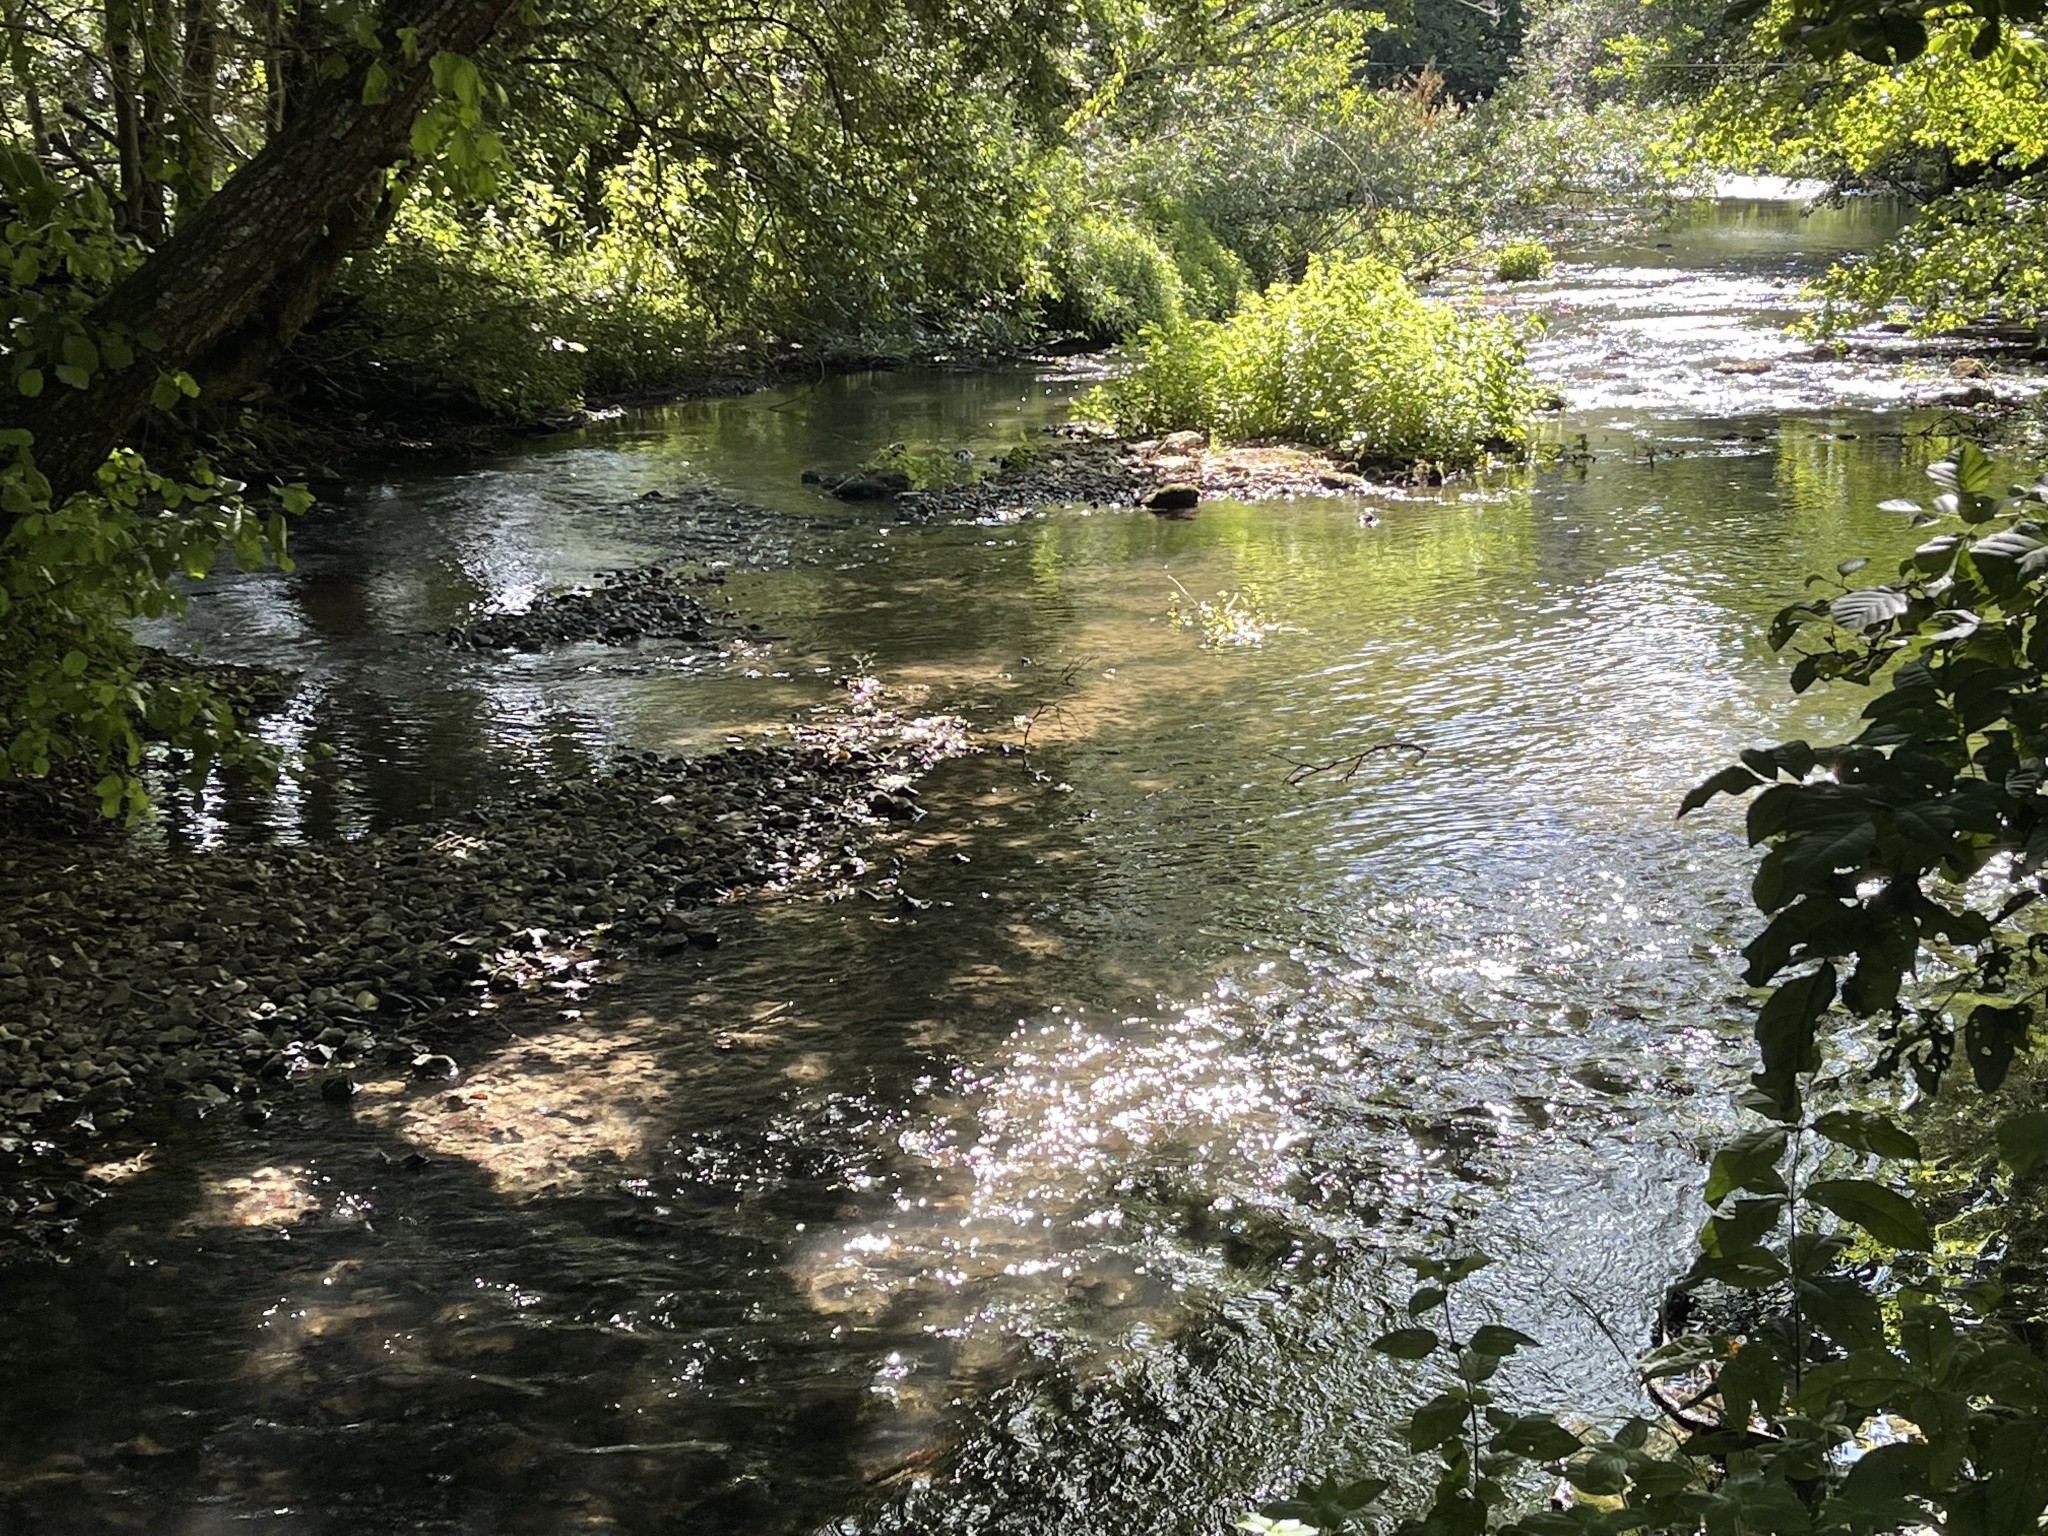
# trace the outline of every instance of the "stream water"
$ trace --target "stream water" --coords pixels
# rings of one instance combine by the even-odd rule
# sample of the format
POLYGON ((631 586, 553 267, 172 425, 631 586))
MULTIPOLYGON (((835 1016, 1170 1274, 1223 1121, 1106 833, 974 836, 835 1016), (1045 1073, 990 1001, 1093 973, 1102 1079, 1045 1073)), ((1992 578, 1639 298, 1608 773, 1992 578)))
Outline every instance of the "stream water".
POLYGON ((1673 823, 1683 790, 1758 738, 1836 730, 1850 704, 1791 699, 1761 631, 1807 572, 1907 541, 1877 500, 1918 489, 1941 361, 1834 362, 1781 335, 1800 277, 1883 233, 1889 209, 1726 201, 1639 245, 1573 253, 1554 281, 1490 297, 1552 315, 1536 361, 1566 394, 1565 463, 1428 492, 1205 509, 1191 522, 1073 507, 1003 525, 920 526, 822 500, 797 479, 897 440, 990 453, 1061 414, 1078 381, 1053 372, 882 374, 634 414, 482 465, 366 484, 303 530, 294 574, 232 578, 204 596, 193 623, 212 655, 299 666, 307 676, 279 737, 332 743, 330 769, 274 798, 222 790, 173 818, 169 835, 197 843, 342 836, 447 810, 626 745, 701 750, 828 702, 854 669, 968 716, 991 746, 927 781, 928 815, 873 855, 917 902, 773 900, 737 912, 718 949, 647 964, 529 1016, 470 1072, 483 1115, 396 1094, 178 1130, 90 1216, 68 1266, 0 1274, 0 1527, 11 1533, 685 1532, 1210 1533, 1307 1470, 1393 1467, 1393 1422, 1425 1378, 1364 1348, 1407 1292, 1397 1254, 1448 1231, 1497 1255, 1463 1304, 1542 1338, 1502 1379, 1517 1399, 1599 1412, 1633 1404, 1629 1368, 1690 1239, 1700 1153, 1744 1048, 1746 999, 1728 959, 1747 933, 1747 852, 1726 812, 1673 823), (680 557, 730 563, 729 597, 760 638, 716 660, 655 644, 508 658, 441 650, 424 633, 613 566, 680 557), (1275 625, 1258 645, 1212 645, 1169 615, 1180 593, 1246 593, 1275 625), (762 510, 712 517, 640 496, 714 484, 762 510), (1350 775, 1289 773, 1397 740, 1350 775))

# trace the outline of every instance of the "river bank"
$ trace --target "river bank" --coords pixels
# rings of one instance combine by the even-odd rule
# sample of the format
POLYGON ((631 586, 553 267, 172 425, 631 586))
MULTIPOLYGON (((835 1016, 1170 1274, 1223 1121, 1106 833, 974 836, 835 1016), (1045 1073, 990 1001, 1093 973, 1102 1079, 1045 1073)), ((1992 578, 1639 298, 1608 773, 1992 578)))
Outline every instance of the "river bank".
POLYGON ((914 781, 937 760, 967 750, 959 721, 892 710, 871 679, 851 679, 849 706, 778 739, 697 759, 630 754, 604 771, 536 793, 483 804, 461 818, 343 843, 159 856, 108 846, 81 860, 73 849, 34 843, 0 846, 0 1059, 0 1261, 57 1243, 101 1190, 93 1168, 117 1165, 132 1148, 125 1129, 166 1110, 194 1117, 232 1113, 261 1126, 278 1094, 309 1093, 346 1107, 365 1073, 398 1071, 431 1093, 460 1077, 463 1057, 508 996, 550 994, 572 1001, 613 958, 716 944, 721 909, 765 891, 893 897, 893 879, 873 876, 859 851, 892 824, 920 816, 914 781))

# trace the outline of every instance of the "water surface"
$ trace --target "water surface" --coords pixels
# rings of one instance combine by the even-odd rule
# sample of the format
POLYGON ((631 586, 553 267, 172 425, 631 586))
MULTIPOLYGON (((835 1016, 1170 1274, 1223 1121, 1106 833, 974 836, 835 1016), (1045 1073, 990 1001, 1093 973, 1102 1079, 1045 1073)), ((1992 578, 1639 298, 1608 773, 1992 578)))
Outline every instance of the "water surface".
POLYGON ((637 414, 482 465, 365 485, 302 534, 296 573, 233 579, 201 600, 194 627, 213 653, 304 669, 281 739, 331 743, 331 767, 277 799, 224 788, 176 815, 168 835, 205 844, 330 837, 434 815, 626 746, 701 749, 804 715, 856 671, 972 720, 988 748, 928 781, 929 815, 864 855, 914 898, 760 902, 734 914, 720 943, 522 1011, 465 1080, 465 1102, 392 1083, 346 1111, 302 1103, 258 1130, 215 1122, 175 1131, 93 1216, 69 1268, 1 1276, 0 1518, 38 1532, 738 1532, 1209 1533, 1308 1469, 1392 1466, 1393 1422, 1427 1377, 1364 1349, 1408 1288, 1395 1255, 1449 1233, 1499 1256, 1461 1305, 1544 1339, 1504 1380, 1527 1401, 1617 1409, 1695 1222, 1689 1201, 1747 1025, 1731 955, 1746 935, 1747 854, 1727 813, 1673 822, 1677 798, 1742 744, 1839 729, 1855 701, 1793 701, 1761 632, 1808 571, 1908 542, 1877 500, 1918 488, 1935 364, 1808 361, 1782 333, 1801 275, 1883 233, 1888 210, 1729 202, 1662 238, 1570 259, 1554 281, 1488 297, 1552 317, 1536 357, 1570 402, 1554 436, 1569 462, 1431 491, 1203 510, 1191 523, 1074 507, 1004 525, 921 526, 818 498, 797 477, 901 441, 990 454, 1061 415, 1078 381, 1050 369, 870 376, 637 414), (659 645, 502 658, 439 649, 435 629, 615 565, 681 557, 719 567, 749 640, 717 655, 659 645), (1241 593, 1274 625, 1255 646, 1207 646, 1173 611, 1241 593), (755 508, 714 514, 643 495, 709 486, 755 508))

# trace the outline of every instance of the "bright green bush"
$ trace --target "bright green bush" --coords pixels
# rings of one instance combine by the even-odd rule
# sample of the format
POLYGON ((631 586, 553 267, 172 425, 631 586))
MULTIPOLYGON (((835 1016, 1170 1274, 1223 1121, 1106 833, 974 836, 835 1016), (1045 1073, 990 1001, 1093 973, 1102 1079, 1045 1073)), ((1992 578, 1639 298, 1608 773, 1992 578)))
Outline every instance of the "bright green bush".
POLYGON ((1279 440, 1335 448, 1367 461, 1469 466, 1491 451, 1520 444, 1536 396, 1524 366, 1522 323, 1482 317, 1421 298, 1397 272, 1372 260, 1312 261, 1303 282, 1248 297, 1229 322, 1184 321, 1147 332, 1135 368, 1082 400, 1080 410, 1132 435, 1193 428, 1227 440, 1279 440))
POLYGON ((1185 287, 1173 258, 1153 235, 1122 211, 1095 209, 1081 213, 1056 229, 1048 263, 1052 294, 1045 316, 1054 327, 1096 342, 1115 342, 1150 326, 1172 326, 1181 321, 1185 312, 1185 287))
POLYGON ((1185 207, 1173 207, 1159 211, 1152 220, 1160 230, 1182 284, 1184 310, 1191 318, 1226 319, 1235 311, 1244 293, 1256 285, 1244 259, 1223 244, 1205 220, 1185 207))
POLYGON ((1531 239, 1512 241, 1500 249, 1495 259, 1495 275, 1499 280, 1516 282, 1535 280, 1548 276, 1552 268, 1552 258, 1550 252, 1541 242, 1531 239))

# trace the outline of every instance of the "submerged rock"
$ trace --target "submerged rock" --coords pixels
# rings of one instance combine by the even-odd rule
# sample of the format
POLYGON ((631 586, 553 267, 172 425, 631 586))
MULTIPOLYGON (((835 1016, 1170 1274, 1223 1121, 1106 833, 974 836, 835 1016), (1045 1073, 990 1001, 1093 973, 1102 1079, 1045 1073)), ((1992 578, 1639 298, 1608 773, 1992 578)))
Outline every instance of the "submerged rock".
POLYGON ((1202 497, 1200 487, 1187 483, 1168 483, 1151 492, 1142 503, 1145 508, 1157 514, 1186 516, 1191 514, 1199 507, 1202 497))

